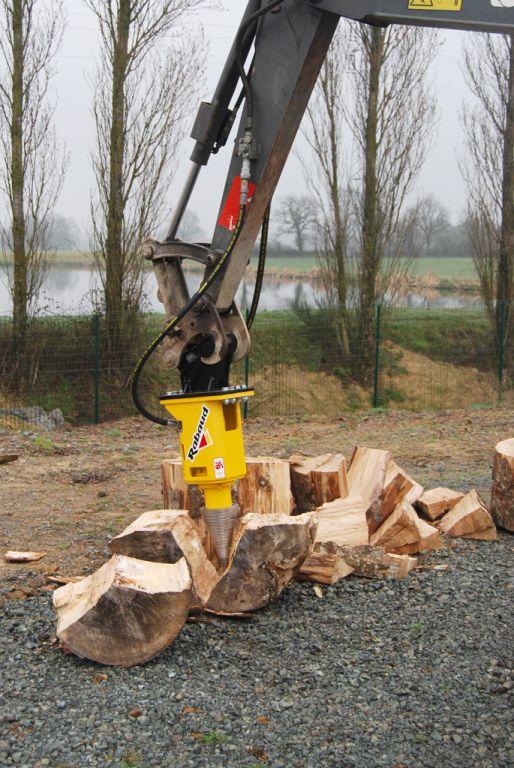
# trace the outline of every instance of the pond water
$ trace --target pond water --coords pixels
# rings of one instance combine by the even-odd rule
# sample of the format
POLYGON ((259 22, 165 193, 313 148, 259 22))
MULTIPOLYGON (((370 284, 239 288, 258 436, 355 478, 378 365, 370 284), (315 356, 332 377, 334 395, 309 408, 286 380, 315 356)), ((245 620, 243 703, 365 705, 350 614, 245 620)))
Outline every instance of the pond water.
MULTIPOLYGON (((98 277, 89 268, 71 267, 52 267, 47 274, 40 295, 38 308, 41 313, 87 314, 92 310, 91 292, 99 288, 98 277)), ((269 278, 264 280, 259 308, 263 310, 278 310, 289 309, 295 300, 300 299, 309 306, 316 307, 321 288, 317 283, 306 278, 286 279, 269 278)), ((411 290, 399 297, 396 303, 400 307, 423 308, 446 308, 450 309, 467 308, 479 308, 481 304, 480 298, 473 293, 440 292, 433 290, 411 290)), ((162 306, 156 296, 156 282, 152 271, 145 273, 145 288, 148 310, 162 311, 162 306)), ((0 267, 0 314, 8 314, 11 310, 11 303, 7 285, 8 277, 5 267, 0 267)), ((251 303, 254 287, 254 280, 246 280, 241 286, 237 295, 238 304, 244 309, 251 303)), ((190 292, 194 291, 200 279, 200 273, 189 271, 186 275, 190 292)))

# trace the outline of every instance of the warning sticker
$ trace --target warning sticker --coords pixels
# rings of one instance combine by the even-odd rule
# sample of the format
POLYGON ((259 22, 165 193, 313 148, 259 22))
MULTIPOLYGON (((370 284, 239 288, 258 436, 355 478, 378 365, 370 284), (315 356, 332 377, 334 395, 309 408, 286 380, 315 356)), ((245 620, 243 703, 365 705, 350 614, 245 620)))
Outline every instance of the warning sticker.
POLYGON ((462 7, 462 0, 408 0, 408 6, 409 10, 422 10, 445 11, 461 11, 462 7))
MULTIPOLYGON (((230 231, 234 231, 236 226, 239 215, 240 203, 240 192, 241 180, 240 176, 236 176, 233 181, 224 206, 218 221, 218 225, 230 231)), ((249 181, 248 205, 250 204, 257 185, 249 181)))
POLYGON ((214 459, 214 470, 216 479, 223 479, 226 477, 224 459, 222 458, 214 459))

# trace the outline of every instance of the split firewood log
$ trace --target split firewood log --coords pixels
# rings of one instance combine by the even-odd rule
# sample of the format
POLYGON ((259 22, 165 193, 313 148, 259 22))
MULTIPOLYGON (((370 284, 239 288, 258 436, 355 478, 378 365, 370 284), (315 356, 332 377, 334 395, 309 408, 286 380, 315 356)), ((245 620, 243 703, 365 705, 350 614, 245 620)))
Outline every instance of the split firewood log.
POLYGON ((341 547, 357 547, 368 543, 369 537, 365 506, 360 498, 348 497, 324 505, 314 512, 313 516, 317 523, 316 535, 312 550, 299 570, 298 577, 303 580, 307 580, 327 584, 333 584, 352 573, 353 569, 341 554, 341 547))
POLYGON ((390 579, 401 579, 406 577, 411 571, 417 567, 417 559, 406 555, 389 554, 382 548, 369 545, 355 547, 340 547, 340 556, 353 570, 356 575, 363 576, 367 578, 390 579))
POLYGON ((417 501, 416 506, 423 514, 433 521, 440 517, 454 507, 464 497, 464 493, 454 491, 450 489, 442 487, 438 487, 430 490, 424 491, 417 501))
POLYGON ((249 514, 238 521, 232 544, 228 567, 214 588, 207 603, 207 608, 224 613, 235 613, 253 611, 265 606, 278 597, 293 577, 311 550, 317 525, 310 514, 298 516, 249 514))
POLYGON ((289 465, 288 461, 267 457, 259 457, 246 459, 247 475, 237 482, 236 496, 240 509, 240 517, 250 513, 263 514, 281 514, 290 515, 293 509, 293 499, 291 491, 291 485, 289 465))
POLYGON ((467 494, 447 513, 436 522, 438 527, 447 537, 462 537, 467 538, 493 540, 497 538, 496 528, 493 519, 475 489, 467 494))
POLYGON ((72 582, 56 590, 52 595, 57 617, 57 635, 64 650, 102 664, 127 667, 145 663, 169 645, 182 629, 192 602, 192 586, 189 568, 184 558, 173 564, 156 563, 115 555, 94 574, 78 582, 72 582))
POLYGON ((395 554, 412 554, 431 549, 441 548, 443 544, 440 534, 436 528, 427 523, 418 516, 414 508, 403 500, 374 534, 370 538, 370 543, 375 546, 383 546, 387 552, 395 554))
POLYGON ((493 482, 491 504, 491 513, 497 525, 509 531, 514 531, 514 438, 510 438, 497 444, 495 451, 493 470, 493 482))
POLYGON ((422 494, 424 490, 423 486, 414 480, 403 468, 399 467, 395 461, 392 458, 387 467, 385 485, 387 486, 389 480, 399 474, 405 479, 405 484, 402 488, 402 492, 407 484, 411 486, 402 497, 397 499, 397 505, 400 501, 404 500, 413 505, 419 498, 422 494))
POLYGON ((348 475, 349 489, 352 496, 361 497, 366 507, 366 513, 370 536, 378 529, 405 496, 413 488, 411 479, 392 461, 390 452, 381 450, 360 447, 355 449, 348 475))
POLYGON ((329 454, 313 457, 308 457, 301 454, 295 454, 289 458, 291 477, 291 485, 297 513, 312 511, 326 502, 332 501, 338 498, 345 498, 348 494, 348 485, 346 467, 346 460, 342 454, 329 454))
POLYGON ((109 544, 109 549, 112 554, 117 554, 148 561, 166 563, 177 563, 181 558, 185 558, 191 573, 196 604, 203 605, 207 599, 218 577, 217 570, 208 557, 203 545, 200 533, 186 510, 158 510, 144 513, 120 534, 113 538, 109 544))

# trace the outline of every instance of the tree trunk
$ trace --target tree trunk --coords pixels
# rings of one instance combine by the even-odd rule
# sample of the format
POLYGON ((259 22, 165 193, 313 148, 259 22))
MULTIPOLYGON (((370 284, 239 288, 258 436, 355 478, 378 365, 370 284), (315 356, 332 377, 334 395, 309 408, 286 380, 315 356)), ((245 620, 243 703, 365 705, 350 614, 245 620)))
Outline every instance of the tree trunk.
POLYGON ((508 100, 506 106, 506 118, 503 153, 502 219, 500 242, 500 248, 497 278, 496 327, 499 352, 502 342, 504 352, 510 357, 506 361, 508 370, 512 370, 512 344, 514 340, 514 314, 513 310, 514 292, 514 35, 510 35, 510 46, 508 100))
POLYGON ((125 90, 128 61, 128 46, 131 18, 131 0, 120 0, 117 15, 117 30, 113 55, 112 70, 112 108, 110 132, 110 150, 109 193, 107 217, 105 301, 107 326, 107 335, 110 359, 116 359, 122 342, 123 313, 124 253, 123 245, 124 199, 124 192, 125 124, 125 90))
POLYGON ((14 269, 13 302, 13 346, 17 354, 23 349, 26 337, 28 306, 28 285, 27 262, 25 246, 24 166, 23 145, 24 50, 23 35, 23 0, 13 0, 12 13, 12 88, 11 155, 11 192, 12 236, 14 269))
POLYGON ((378 205, 377 194, 378 120, 380 77, 383 63, 384 31, 374 26, 369 34, 369 72, 367 114, 365 137, 365 168, 362 235, 362 260, 360 280, 359 311, 359 341, 362 357, 362 374, 364 381, 368 378, 372 365, 374 342, 374 322, 377 278, 380 266, 380 256, 378 238, 378 205))

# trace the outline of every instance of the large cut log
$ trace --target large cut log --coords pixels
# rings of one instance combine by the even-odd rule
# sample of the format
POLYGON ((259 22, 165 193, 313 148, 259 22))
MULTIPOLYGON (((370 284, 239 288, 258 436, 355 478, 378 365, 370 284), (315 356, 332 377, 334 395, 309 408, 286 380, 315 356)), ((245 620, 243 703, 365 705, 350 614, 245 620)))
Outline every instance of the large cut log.
POLYGON ((110 552, 142 560, 165 563, 175 563, 184 557, 189 566, 192 578, 196 604, 203 604, 207 599, 218 577, 216 569, 205 552, 200 534, 193 521, 186 510, 158 510, 144 513, 120 534, 113 538, 109 544, 110 552))
POLYGON ((267 457, 259 457, 246 459, 247 475, 238 481, 236 494, 241 516, 251 513, 264 514, 281 514, 290 515, 293 508, 293 499, 291 491, 290 469, 288 461, 267 457))
POLYGON ((451 509, 463 499, 464 493, 454 491, 450 489, 442 487, 438 487, 424 492, 417 501, 416 506, 423 514, 433 521, 440 517, 451 509))
POLYGON ((265 606, 278 597, 284 588, 292 579, 312 548, 316 529, 316 524, 311 515, 292 516, 282 515, 262 515, 250 514, 239 520, 233 540, 231 552, 227 569, 214 588, 207 604, 207 608, 224 613, 236 613, 253 611, 265 606))
POLYGON ((312 515, 317 522, 317 529, 313 549, 299 570, 298 577, 302 579, 327 584, 333 584, 352 573, 354 569, 348 564, 341 551, 341 547, 355 547, 367 544, 369 538, 365 506, 360 498, 348 497, 323 505, 312 515))
POLYGON ((346 460, 342 454, 329 454, 313 457, 308 457, 301 454, 296 454, 290 457, 291 485, 297 513, 303 513, 314 510, 325 503, 338 498, 345 498, 348 494, 348 488, 346 468, 346 460))
POLYGON ((509 531, 514 531, 514 438, 509 438, 496 445, 493 469, 493 481, 491 503, 491 513, 497 525, 509 531))
POLYGON ((444 545, 437 529, 419 518, 414 508, 408 503, 403 500, 374 534, 370 537, 370 543, 375 546, 383 546, 387 552, 395 554, 412 554, 430 549, 438 549, 444 545))
POLYGON ((177 636, 185 622, 192 602, 191 579, 187 562, 183 558, 174 564, 153 563, 115 555, 94 574, 78 582, 71 582, 55 591, 53 596, 54 606, 57 613, 57 635, 64 650, 70 651, 81 657, 103 664, 126 667, 144 663, 168 646, 177 636))
POLYGON ((456 505, 437 522, 438 527, 447 537, 458 537, 482 539, 492 540, 497 538, 494 522, 489 512, 480 498, 476 490, 472 490, 456 505))

